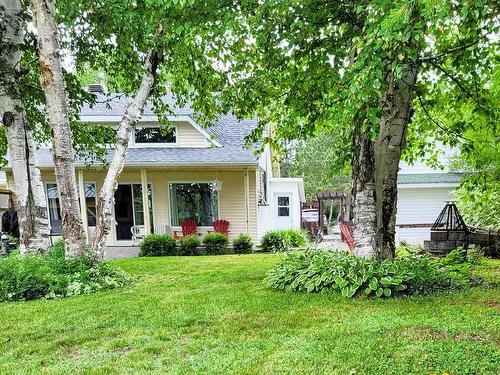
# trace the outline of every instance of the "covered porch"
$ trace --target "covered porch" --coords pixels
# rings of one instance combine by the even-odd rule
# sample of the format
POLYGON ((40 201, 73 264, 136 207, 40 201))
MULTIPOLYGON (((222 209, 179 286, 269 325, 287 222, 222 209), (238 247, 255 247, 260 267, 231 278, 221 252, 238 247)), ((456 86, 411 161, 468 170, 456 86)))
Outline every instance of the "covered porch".
MULTIPOLYGON (((255 239, 257 228, 256 219, 255 168, 245 166, 239 167, 221 165, 201 168, 185 166, 169 167, 128 167, 122 173, 118 181, 113 212, 114 222, 105 244, 113 253, 120 252, 133 254, 135 250, 127 249, 138 244, 133 239, 133 231, 138 229, 143 236, 151 233, 164 234, 172 234, 182 231, 181 225, 184 220, 195 220, 198 225, 195 231, 201 236, 213 229, 212 223, 220 218, 229 221, 229 234, 230 240, 242 233, 248 233, 255 239)), ((77 168, 77 179, 79 191, 81 213, 87 237, 90 241, 95 228, 96 200, 105 176, 105 171, 94 168, 77 168)), ((46 187, 50 225, 56 234, 61 224, 57 188, 52 170, 43 170, 42 175, 46 187)))

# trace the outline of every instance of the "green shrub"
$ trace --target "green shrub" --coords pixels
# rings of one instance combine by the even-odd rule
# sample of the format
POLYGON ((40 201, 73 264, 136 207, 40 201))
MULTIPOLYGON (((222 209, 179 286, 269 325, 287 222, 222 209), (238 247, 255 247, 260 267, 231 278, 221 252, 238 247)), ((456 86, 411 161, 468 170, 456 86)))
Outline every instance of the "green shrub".
POLYGON ((262 251, 269 252, 282 252, 294 247, 302 247, 306 245, 307 241, 307 235, 303 231, 295 230, 274 230, 266 233, 263 237, 261 241, 261 247, 262 251))
POLYGON ((261 250, 265 252, 281 252, 287 250, 287 244, 285 239, 283 235, 278 231, 270 231, 265 234, 261 240, 261 250))
POLYGON ((131 282, 130 276, 118 268, 106 262, 94 265, 87 259, 80 259, 64 260, 64 245, 56 244, 48 253, 41 255, 25 255, 13 254, 0 259, 0 301, 9 301, 30 300, 44 298, 57 298, 90 293, 105 289, 120 287, 131 282))
POLYGON ((204 237, 203 242, 207 254, 212 255, 223 254, 227 252, 228 237, 220 233, 209 233, 204 237))
POLYGON ((253 248, 253 243, 251 237, 247 234, 240 234, 237 238, 233 240, 233 247, 234 251, 236 254, 240 254, 251 253, 253 248))
POLYGON ((316 250, 308 250, 289 254, 268 272, 265 280, 268 285, 280 290, 314 292, 325 290, 336 291, 349 298, 359 295, 379 297, 386 297, 397 295, 425 294, 453 288, 458 288, 468 285, 469 276, 467 267, 458 267, 461 263, 447 263, 447 261, 429 256, 410 256, 397 258, 393 261, 387 261, 379 262, 375 260, 360 258, 350 253, 344 252, 332 252, 316 250))
POLYGON ((167 256, 178 255, 177 247, 176 242, 170 235, 165 235, 151 234, 146 236, 140 245, 140 251, 139 256, 167 256))
POLYGON ((289 229, 287 230, 283 230, 279 231, 281 234, 285 239, 287 246, 294 247, 294 248, 299 247, 304 247, 307 243, 308 240, 307 235, 304 231, 298 230, 289 229))
POLYGON ((186 256, 192 255, 196 255, 200 253, 197 249, 200 245, 201 243, 197 235, 190 235, 182 238, 179 242, 179 249, 180 255, 188 255, 186 256))
POLYGON ((421 246, 412 244, 402 240, 396 248, 395 252, 396 256, 400 257, 403 256, 419 255, 426 254, 424 250, 421 246))

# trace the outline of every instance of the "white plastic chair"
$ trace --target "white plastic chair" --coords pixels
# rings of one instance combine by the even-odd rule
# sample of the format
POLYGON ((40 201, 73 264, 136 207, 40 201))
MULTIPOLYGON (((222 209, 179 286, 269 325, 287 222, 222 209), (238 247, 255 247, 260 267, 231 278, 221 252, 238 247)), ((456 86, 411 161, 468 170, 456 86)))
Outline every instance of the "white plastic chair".
POLYGON ((144 239, 145 235, 145 230, 144 226, 132 226, 131 229, 132 236, 132 240, 133 246, 135 246, 139 245, 140 241, 140 240, 144 239))

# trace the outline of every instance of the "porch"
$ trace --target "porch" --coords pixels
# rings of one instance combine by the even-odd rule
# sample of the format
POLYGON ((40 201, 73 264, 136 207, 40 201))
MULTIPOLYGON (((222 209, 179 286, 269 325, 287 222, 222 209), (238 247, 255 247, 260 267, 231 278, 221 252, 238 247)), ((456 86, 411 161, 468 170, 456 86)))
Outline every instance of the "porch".
MULTIPOLYGON (((212 221, 223 219, 230 222, 229 233, 230 240, 242 233, 247 233, 255 239, 257 230, 256 210, 257 204, 255 190, 255 169, 222 166, 202 169, 185 166, 168 168, 127 168, 119 177, 113 210, 113 224, 105 243, 112 251, 110 257, 121 257, 121 252, 117 249, 126 249, 124 257, 137 252, 129 249, 135 244, 132 239, 132 227, 141 227, 141 231, 146 235, 151 233, 170 234, 181 231, 181 225, 184 220, 194 220, 198 222, 197 233, 201 236, 213 230, 212 221)), ((79 189, 81 213, 88 239, 92 237, 95 226, 96 198, 105 176, 105 171, 88 168, 77 170, 77 180, 79 189)), ((43 170, 42 175, 47 192, 49 219, 53 232, 57 232, 61 225, 57 188, 52 170, 43 170)))

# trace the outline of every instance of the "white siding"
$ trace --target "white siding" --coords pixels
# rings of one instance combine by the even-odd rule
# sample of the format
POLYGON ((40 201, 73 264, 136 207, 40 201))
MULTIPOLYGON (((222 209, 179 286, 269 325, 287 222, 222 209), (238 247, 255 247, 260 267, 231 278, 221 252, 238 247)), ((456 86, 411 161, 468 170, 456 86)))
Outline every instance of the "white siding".
POLYGON ((444 168, 433 168, 427 165, 425 161, 420 160, 411 165, 410 165, 403 161, 400 162, 399 166, 400 170, 399 173, 402 174, 440 173, 444 173, 449 172, 449 165, 450 159, 458 152, 456 151, 444 146, 438 144, 436 147, 438 153, 437 158, 438 164, 444 168))
MULTIPOLYGON (((267 172, 267 188, 268 186, 267 193, 268 205, 257 205, 257 240, 259 243, 264 234, 269 231, 273 229, 273 219, 272 214, 271 207, 269 203, 272 197, 271 189, 269 185, 269 179, 271 178, 272 170, 270 154, 269 145, 266 145, 264 152, 261 156, 259 160, 259 167, 263 169, 267 172)), ((256 186, 257 190, 261 190, 260 181, 260 174, 258 169, 257 171, 256 182, 256 186)))
POLYGON ((445 202, 452 199, 452 193, 453 188, 447 187, 423 187, 419 188, 398 188, 398 198, 396 224, 396 242, 404 241, 416 244, 423 244, 423 240, 430 240, 430 227, 434 222, 444 206, 445 202), (397 226, 409 224, 429 224, 429 226, 422 228, 403 228, 397 226))
POLYGON ((270 184, 271 188, 270 200, 271 199, 270 205, 272 213, 273 227, 276 227, 276 222, 278 209, 277 202, 277 196, 281 195, 290 194, 291 198, 290 207, 290 213, 291 217, 292 225, 290 229, 301 229, 301 203, 299 190, 299 186, 298 182, 294 181, 287 181, 287 178, 273 179, 270 184))

